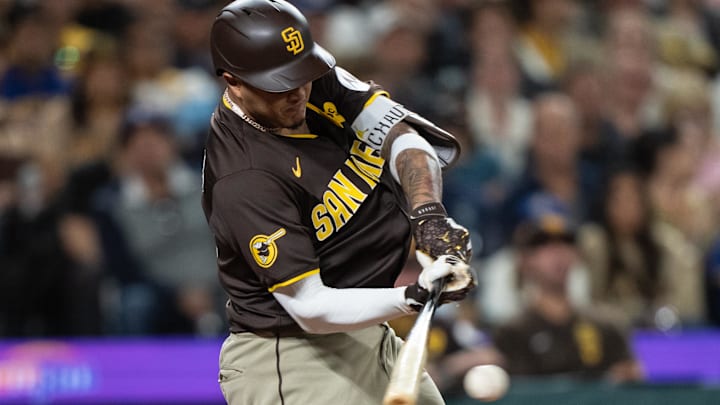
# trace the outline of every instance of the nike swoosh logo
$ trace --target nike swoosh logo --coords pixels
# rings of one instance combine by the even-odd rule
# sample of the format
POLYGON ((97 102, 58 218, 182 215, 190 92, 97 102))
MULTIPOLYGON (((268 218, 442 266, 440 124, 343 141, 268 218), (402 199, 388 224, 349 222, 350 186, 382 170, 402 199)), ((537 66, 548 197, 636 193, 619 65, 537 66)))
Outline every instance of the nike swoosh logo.
POLYGON ((292 168, 292 171, 296 178, 301 178, 302 174, 302 170, 301 168, 300 161, 299 157, 296 157, 296 166, 292 168))

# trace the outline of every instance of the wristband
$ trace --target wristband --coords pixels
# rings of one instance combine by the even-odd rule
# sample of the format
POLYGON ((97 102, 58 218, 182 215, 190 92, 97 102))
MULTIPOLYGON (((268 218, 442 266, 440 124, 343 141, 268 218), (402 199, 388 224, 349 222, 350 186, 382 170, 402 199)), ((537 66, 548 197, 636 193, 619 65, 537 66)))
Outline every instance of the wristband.
POLYGON ((429 202, 421 205, 417 207, 410 212, 410 219, 411 223, 415 226, 421 222, 427 219, 434 218, 447 218, 447 213, 442 203, 438 202, 429 202))

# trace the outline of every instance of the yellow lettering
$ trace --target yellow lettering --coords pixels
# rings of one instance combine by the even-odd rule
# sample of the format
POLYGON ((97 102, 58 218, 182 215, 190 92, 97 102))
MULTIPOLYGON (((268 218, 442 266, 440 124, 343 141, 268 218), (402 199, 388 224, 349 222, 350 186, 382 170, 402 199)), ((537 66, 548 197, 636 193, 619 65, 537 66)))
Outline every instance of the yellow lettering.
POLYGON ((382 173, 382 169, 375 166, 371 165, 360 159, 356 156, 351 155, 350 159, 357 165, 358 169, 375 181, 379 181, 380 176, 382 173))
POLYGON ((351 182, 347 178, 339 169, 330 183, 329 187, 345 204, 349 208, 352 213, 356 212, 361 202, 363 202, 367 195, 360 190, 351 182))
POLYGON ((333 220, 335 225, 335 229, 338 230, 351 218, 352 214, 348 211, 347 207, 343 204, 337 195, 332 192, 328 190, 324 192, 323 197, 323 202, 333 220))
POLYGON ((356 139, 353 143, 350 153, 353 155, 360 157, 367 162, 379 168, 383 166, 385 161, 382 157, 374 155, 375 150, 357 140, 356 139))
POLYGON ((360 177, 373 189, 376 187, 377 181, 372 178, 362 171, 357 165, 353 159, 347 159, 345 163, 350 169, 360 177))
MULTIPOLYGON (((368 196, 339 169, 328 184, 328 188, 323 194, 321 203, 314 207, 311 213, 311 217, 318 241, 323 241, 344 226, 352 217, 368 196)), ((347 167, 369 185, 371 189, 375 188, 382 174, 383 166, 385 161, 382 157, 378 156, 376 151, 356 139, 351 147, 350 156, 344 163, 347 167)))
POLYGON ((329 237, 333 232, 333 227, 331 219, 327 215, 327 210, 325 206, 321 204, 317 204, 313 209, 311 214, 313 225, 316 230, 316 236, 319 241, 322 241, 329 237))

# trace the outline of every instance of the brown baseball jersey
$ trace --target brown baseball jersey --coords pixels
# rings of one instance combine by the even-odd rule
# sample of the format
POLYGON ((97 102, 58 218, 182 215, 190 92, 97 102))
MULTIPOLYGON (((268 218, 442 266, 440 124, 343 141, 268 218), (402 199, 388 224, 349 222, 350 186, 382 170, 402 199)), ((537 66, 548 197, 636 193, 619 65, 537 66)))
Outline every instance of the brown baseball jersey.
POLYGON ((319 272, 325 285, 336 288, 361 287, 392 287, 407 257, 411 239, 411 229, 406 214, 406 201, 401 189, 386 168, 377 146, 360 137, 349 125, 375 98, 387 95, 379 86, 363 84, 338 67, 313 83, 306 116, 310 133, 286 136, 262 131, 244 120, 232 110, 231 102, 225 97, 215 111, 206 145, 203 179, 203 208, 216 240, 220 280, 229 295, 227 308, 231 332, 249 331, 268 332, 300 331, 299 327, 271 294, 274 290, 319 272))
POLYGON ((508 373, 522 375, 555 374, 565 373, 582 377, 600 377, 616 364, 632 358, 626 339, 619 330, 609 323, 589 314, 577 314, 561 324, 552 323, 531 307, 520 317, 498 328, 494 337, 495 345, 506 358, 508 373))

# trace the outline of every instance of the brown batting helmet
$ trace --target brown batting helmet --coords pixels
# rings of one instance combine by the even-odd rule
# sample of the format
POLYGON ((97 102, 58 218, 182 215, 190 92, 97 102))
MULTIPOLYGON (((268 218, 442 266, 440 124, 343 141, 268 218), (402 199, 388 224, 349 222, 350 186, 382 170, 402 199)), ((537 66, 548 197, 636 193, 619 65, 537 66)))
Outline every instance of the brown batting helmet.
POLYGON ((216 18, 211 31, 211 52, 216 73, 221 76, 224 71, 256 88, 269 92, 285 92, 299 87, 322 76, 335 66, 335 60, 331 54, 313 41, 306 18, 289 2, 282 0, 236 0, 222 9, 216 18))

